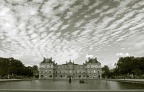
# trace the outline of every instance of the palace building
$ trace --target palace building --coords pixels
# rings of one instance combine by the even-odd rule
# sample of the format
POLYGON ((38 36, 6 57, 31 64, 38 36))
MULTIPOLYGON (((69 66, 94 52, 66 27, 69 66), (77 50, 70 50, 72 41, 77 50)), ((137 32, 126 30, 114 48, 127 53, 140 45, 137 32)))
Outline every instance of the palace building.
POLYGON ((71 61, 67 62, 64 64, 59 65, 52 60, 52 58, 49 59, 49 58, 46 59, 45 57, 44 60, 40 63, 39 68, 39 79, 67 79, 70 75, 72 79, 96 79, 101 78, 102 73, 101 64, 101 63, 97 61, 97 58, 90 58, 86 61, 82 65, 76 64, 70 60, 71 61))

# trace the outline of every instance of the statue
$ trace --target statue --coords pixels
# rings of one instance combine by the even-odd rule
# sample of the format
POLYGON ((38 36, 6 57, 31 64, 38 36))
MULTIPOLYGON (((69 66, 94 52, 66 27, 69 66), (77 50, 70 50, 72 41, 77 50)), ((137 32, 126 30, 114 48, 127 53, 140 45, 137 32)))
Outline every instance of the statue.
POLYGON ((71 76, 69 74, 69 83, 71 83, 71 76))

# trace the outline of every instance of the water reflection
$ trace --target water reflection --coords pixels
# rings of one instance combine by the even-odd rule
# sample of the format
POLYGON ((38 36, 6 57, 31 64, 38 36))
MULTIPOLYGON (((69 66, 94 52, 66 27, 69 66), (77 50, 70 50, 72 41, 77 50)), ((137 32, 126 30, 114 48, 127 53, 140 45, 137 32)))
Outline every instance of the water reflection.
POLYGON ((68 80, 30 80, 28 81, 18 81, 4 82, 0 82, 0 89, 38 89, 55 90, 115 90, 132 89, 144 89, 144 84, 127 83, 121 82, 112 81, 98 80, 86 80, 86 83, 82 84, 79 83, 79 80, 72 80, 71 84, 70 82, 69 84, 68 80))

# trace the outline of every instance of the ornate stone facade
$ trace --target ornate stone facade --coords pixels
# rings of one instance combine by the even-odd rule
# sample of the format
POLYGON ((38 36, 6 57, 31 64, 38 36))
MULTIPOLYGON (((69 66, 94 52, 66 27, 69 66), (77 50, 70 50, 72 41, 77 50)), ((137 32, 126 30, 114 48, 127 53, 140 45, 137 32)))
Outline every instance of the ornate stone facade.
POLYGON ((44 58, 44 60, 40 63, 39 70, 39 79, 66 79, 70 76, 74 79, 96 79, 101 78, 102 71, 101 67, 101 63, 96 60, 98 59, 94 58, 89 58, 88 61, 84 61, 86 62, 82 64, 84 65, 74 64, 75 63, 70 60, 69 62, 66 62, 66 64, 59 65, 52 60, 52 58, 48 59, 44 58))

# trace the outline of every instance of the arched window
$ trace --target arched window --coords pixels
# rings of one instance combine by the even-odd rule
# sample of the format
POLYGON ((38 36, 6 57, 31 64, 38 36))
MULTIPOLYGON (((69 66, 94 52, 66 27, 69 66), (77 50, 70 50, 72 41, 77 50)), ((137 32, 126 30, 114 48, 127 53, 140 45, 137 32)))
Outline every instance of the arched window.
POLYGON ((60 75, 61 78, 64 76, 60 75))
POLYGON ((43 64, 42 66, 41 64, 41 68, 44 68, 43 64))
POLYGON ((47 70, 44 71, 47 73, 47 70))
POLYGON ((41 78, 43 78, 43 75, 41 75, 41 78))
POLYGON ((76 72, 79 73, 79 71, 76 72))
POLYGON ((49 73, 51 73, 51 70, 49 70, 49 73))

